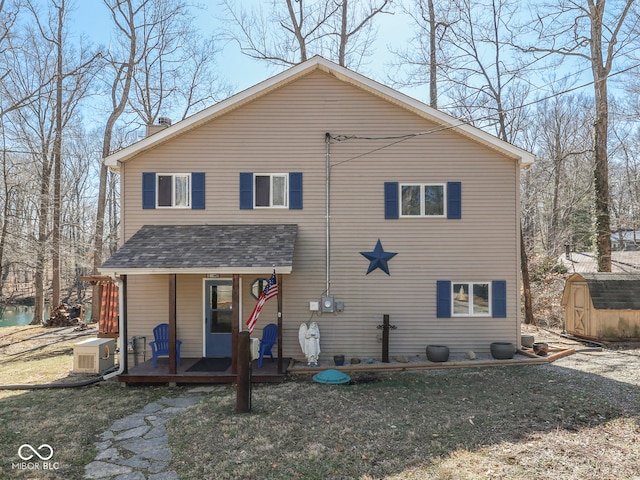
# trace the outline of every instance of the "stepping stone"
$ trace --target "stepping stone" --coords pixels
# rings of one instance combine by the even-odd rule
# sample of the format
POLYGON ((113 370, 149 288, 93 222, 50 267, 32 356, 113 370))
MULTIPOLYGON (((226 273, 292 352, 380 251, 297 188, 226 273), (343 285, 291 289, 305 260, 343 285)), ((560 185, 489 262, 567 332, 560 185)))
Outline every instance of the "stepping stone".
POLYGON ((146 479, 145 475, 141 472, 133 472, 121 475, 120 475, 115 478, 115 480, 146 480, 146 479))
POLYGON ((128 439, 133 438, 139 438, 148 432, 151 428, 150 426, 145 424, 146 425, 142 426, 128 430, 123 431, 114 437, 114 441, 119 441, 128 439))
POLYGON ((85 478, 92 479, 99 479, 132 472, 130 467, 99 461, 93 461, 85 467, 85 478))
POLYGON ((174 471, 170 471, 168 472, 164 472, 148 476, 148 480, 179 480, 179 478, 176 472, 174 471))
POLYGON ((101 452, 96 455, 95 460, 112 460, 120 458, 120 454, 118 450, 115 448, 110 448, 101 452))
POLYGON ((146 425, 145 416, 141 414, 133 414, 118 420, 113 423, 110 430, 117 431, 127 430, 145 425, 146 425))

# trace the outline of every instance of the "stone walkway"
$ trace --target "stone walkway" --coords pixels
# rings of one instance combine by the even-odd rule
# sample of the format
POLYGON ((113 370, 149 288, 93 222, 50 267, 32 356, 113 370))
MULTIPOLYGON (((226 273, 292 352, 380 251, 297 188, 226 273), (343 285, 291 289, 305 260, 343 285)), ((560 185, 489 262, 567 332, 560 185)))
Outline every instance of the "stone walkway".
POLYGON ((115 421, 106 432, 99 435, 100 441, 95 443, 98 452, 94 460, 85 467, 85 479, 124 480, 178 480, 177 472, 169 469, 172 454, 168 444, 168 437, 165 425, 170 419, 204 398, 200 393, 205 393, 205 388, 191 390, 188 394, 175 398, 162 398, 147 405, 138 412, 115 421))

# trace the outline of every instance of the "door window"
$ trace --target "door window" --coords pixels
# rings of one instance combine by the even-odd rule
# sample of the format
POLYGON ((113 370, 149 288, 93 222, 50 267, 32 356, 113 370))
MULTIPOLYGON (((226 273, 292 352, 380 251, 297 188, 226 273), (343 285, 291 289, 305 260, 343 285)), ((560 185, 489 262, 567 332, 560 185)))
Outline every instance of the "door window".
POLYGON ((210 333, 231 333, 232 329, 232 285, 210 285, 210 308, 211 312, 210 333))

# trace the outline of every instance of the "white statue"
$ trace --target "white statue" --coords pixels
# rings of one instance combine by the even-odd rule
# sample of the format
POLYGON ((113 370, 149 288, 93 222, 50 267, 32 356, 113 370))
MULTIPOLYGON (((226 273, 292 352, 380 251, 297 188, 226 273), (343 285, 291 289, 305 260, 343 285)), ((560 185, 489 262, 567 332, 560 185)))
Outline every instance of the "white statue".
POLYGON ((310 323, 308 327, 305 323, 301 323, 299 330, 299 340, 301 348, 307 360, 308 366, 317 366, 319 365, 318 361, 320 352, 320 331, 316 321, 310 323))

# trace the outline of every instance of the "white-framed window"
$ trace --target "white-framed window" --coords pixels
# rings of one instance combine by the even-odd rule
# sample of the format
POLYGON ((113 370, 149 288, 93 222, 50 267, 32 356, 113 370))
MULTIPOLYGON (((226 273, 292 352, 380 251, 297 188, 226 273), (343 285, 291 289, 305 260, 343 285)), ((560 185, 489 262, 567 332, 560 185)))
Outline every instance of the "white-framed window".
POLYGON ((452 304, 451 308, 452 316, 491 316, 491 282, 457 282, 453 281, 451 285, 452 290, 451 294, 452 304))
POLYGON ((257 172, 254 176, 254 207, 258 208, 263 207, 288 208, 288 200, 289 196, 288 187, 288 180, 289 174, 284 173, 276 174, 258 174, 257 172))
POLYGON ((446 184, 430 183, 428 184, 400 184, 400 194, 401 206, 400 217, 446 217, 446 184))
POLYGON ((191 174, 161 173, 156 174, 156 206, 159 208, 191 208, 191 174))

